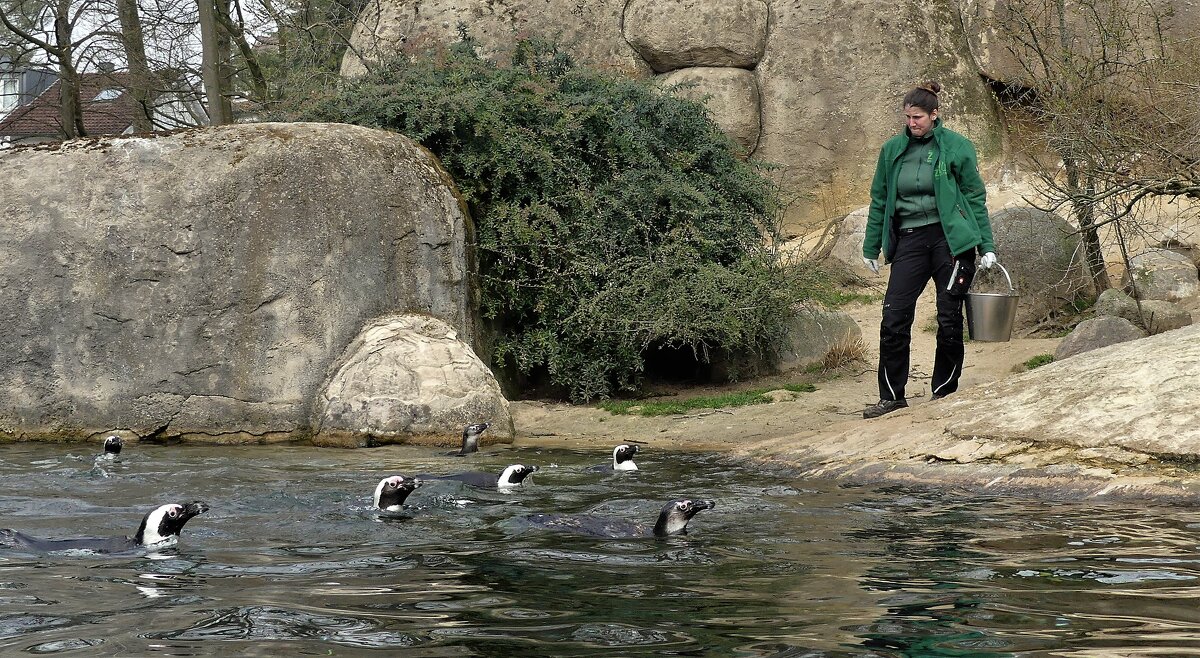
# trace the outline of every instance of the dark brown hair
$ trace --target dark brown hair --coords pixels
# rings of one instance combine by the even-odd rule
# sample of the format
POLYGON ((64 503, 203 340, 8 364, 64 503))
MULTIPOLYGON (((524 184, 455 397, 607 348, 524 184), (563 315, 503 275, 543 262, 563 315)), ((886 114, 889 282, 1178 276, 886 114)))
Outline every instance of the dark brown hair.
POLYGON ((935 81, 928 81, 913 89, 905 95, 902 106, 907 107, 911 106, 919 108, 930 114, 939 107, 938 94, 942 89, 942 85, 935 81))

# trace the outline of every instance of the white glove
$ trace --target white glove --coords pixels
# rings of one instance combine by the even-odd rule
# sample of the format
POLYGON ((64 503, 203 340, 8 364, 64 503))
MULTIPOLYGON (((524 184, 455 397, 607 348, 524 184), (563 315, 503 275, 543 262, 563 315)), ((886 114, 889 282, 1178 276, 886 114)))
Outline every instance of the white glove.
POLYGON ((990 269, 994 264, 995 266, 997 260, 996 255, 992 252, 987 252, 980 258, 980 267, 984 269, 990 269))
POLYGON ((871 259, 864 257, 863 260, 864 264, 875 274, 878 275, 880 267, 877 259, 871 259))

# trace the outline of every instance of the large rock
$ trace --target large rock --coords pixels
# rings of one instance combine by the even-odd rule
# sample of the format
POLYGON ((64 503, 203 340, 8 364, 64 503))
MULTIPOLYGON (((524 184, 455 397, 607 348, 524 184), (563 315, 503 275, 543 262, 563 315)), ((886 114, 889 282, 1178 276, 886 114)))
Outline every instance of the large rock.
POLYGON ((682 69, 657 77, 659 83, 679 96, 705 102, 715 123, 747 153, 754 152, 761 132, 759 95, 757 83, 752 72, 741 69, 724 67, 696 67, 682 69))
POLYGON ((1054 354, 1054 360, 1060 360, 1078 354, 1114 344, 1144 337, 1145 333, 1130 321, 1123 318, 1112 316, 1101 316, 1082 321, 1058 346, 1054 354))
POLYGON ((1108 289, 1099 296, 1092 310, 1098 315, 1108 315, 1124 318, 1153 335, 1176 329, 1192 324, 1191 312, 1175 304, 1160 300, 1136 300, 1123 292, 1115 289, 1108 289))
POLYGON ((1011 490, 1058 489, 1065 483, 1094 497, 1151 492, 1197 497, 1190 465, 1200 451, 1200 430, 1195 402, 1200 394, 1200 325, 1168 333, 1111 345, 986 384, 960 390, 945 400, 916 405, 872 421, 856 420, 746 446, 742 452, 792 464, 803 475, 858 479, 936 482, 943 486, 970 486, 999 493, 1011 490))
POLYGON ((780 370, 786 371, 805 368, 824 363, 831 354, 839 351, 844 355, 861 355, 863 350, 861 329, 851 316, 843 312, 818 309, 800 309, 792 319, 789 329, 789 348, 781 355, 780 370))
POLYGON ((460 26, 479 43, 483 54, 505 62, 519 37, 538 36, 557 39, 571 54, 581 61, 643 78, 651 73, 650 68, 624 38, 621 27, 626 5, 625 0, 554 0, 381 0, 368 3, 356 23, 341 69, 342 75, 358 75, 366 70, 363 61, 383 61, 407 49, 433 43, 458 42, 460 26))
POLYGON ((1131 270, 1127 274, 1124 282, 1134 295, 1143 300, 1159 300, 1177 302, 1196 295, 1200 290, 1200 277, 1191 256, 1168 249, 1152 249, 1132 257, 1130 261, 1131 270))
POLYGON ((348 445, 359 446, 408 441, 425 436, 456 441, 465 424, 489 422, 488 436, 511 440, 514 432, 508 403, 491 371, 446 322, 427 316, 410 314, 381 318, 370 324, 352 341, 320 399, 314 442, 323 445, 348 445))
POLYGON ((768 8, 765 0, 631 0, 627 6, 624 21, 626 39, 657 73, 689 67, 728 67, 753 68, 763 56, 767 36, 768 8))
MULTIPOLYGON (((1016 322, 1017 329, 1035 326, 1050 315, 1071 304, 1077 297, 1091 293, 1091 283, 1084 269, 1079 237, 1068 223, 1057 215, 1027 207, 1010 207, 991 214, 991 221, 999 262, 1008 271, 1020 296, 1016 322)), ((1008 292, 1008 283, 998 267, 990 271, 981 271, 972 287, 977 292, 1008 292)))
POLYGON ((0 190, 0 357, 0 432, 11 437, 78 437, 120 429, 156 439, 267 440, 303 437, 331 365, 370 319, 406 310, 441 317, 469 343, 475 335, 467 254, 469 224, 445 174, 424 148, 395 133, 337 124, 257 124, 204 129, 157 137, 72 141, 56 147, 0 152, 6 183, 0 190))

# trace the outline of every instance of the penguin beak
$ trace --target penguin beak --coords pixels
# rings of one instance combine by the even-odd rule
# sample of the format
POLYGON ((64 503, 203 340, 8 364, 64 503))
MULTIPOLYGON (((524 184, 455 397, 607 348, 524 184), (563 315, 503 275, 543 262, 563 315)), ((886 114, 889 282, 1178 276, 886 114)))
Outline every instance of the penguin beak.
POLYGON ((200 501, 194 501, 183 505, 183 520, 186 520, 203 513, 209 511, 210 508, 208 504, 200 501))
POLYGON ((696 511, 706 510, 715 508, 715 501, 710 499, 711 500, 701 500, 693 501, 693 506, 696 511))

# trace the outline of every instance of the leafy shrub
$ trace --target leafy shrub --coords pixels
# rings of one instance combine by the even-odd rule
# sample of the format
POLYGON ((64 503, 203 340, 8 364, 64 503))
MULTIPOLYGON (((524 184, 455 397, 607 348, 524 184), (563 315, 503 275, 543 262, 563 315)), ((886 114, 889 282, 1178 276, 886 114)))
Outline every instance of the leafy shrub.
POLYGON ((1025 370, 1030 370, 1054 362, 1054 355, 1046 353, 1048 354, 1043 354, 1037 355, 1025 361, 1023 365, 1025 370))
POLYGON ((494 328, 493 365, 535 379, 544 376, 578 402, 637 388, 644 368, 643 353, 658 347, 691 348, 703 360, 711 349, 770 357, 784 337, 797 279, 780 267, 770 248, 773 222, 778 213, 776 189, 758 164, 739 158, 734 145, 711 120, 703 106, 656 90, 651 84, 577 67, 553 45, 533 40, 518 43, 509 68, 476 57, 469 37, 451 47, 400 58, 306 106, 294 118, 345 122, 400 131, 420 142, 440 158, 469 204, 476 226, 482 314, 494 328))

